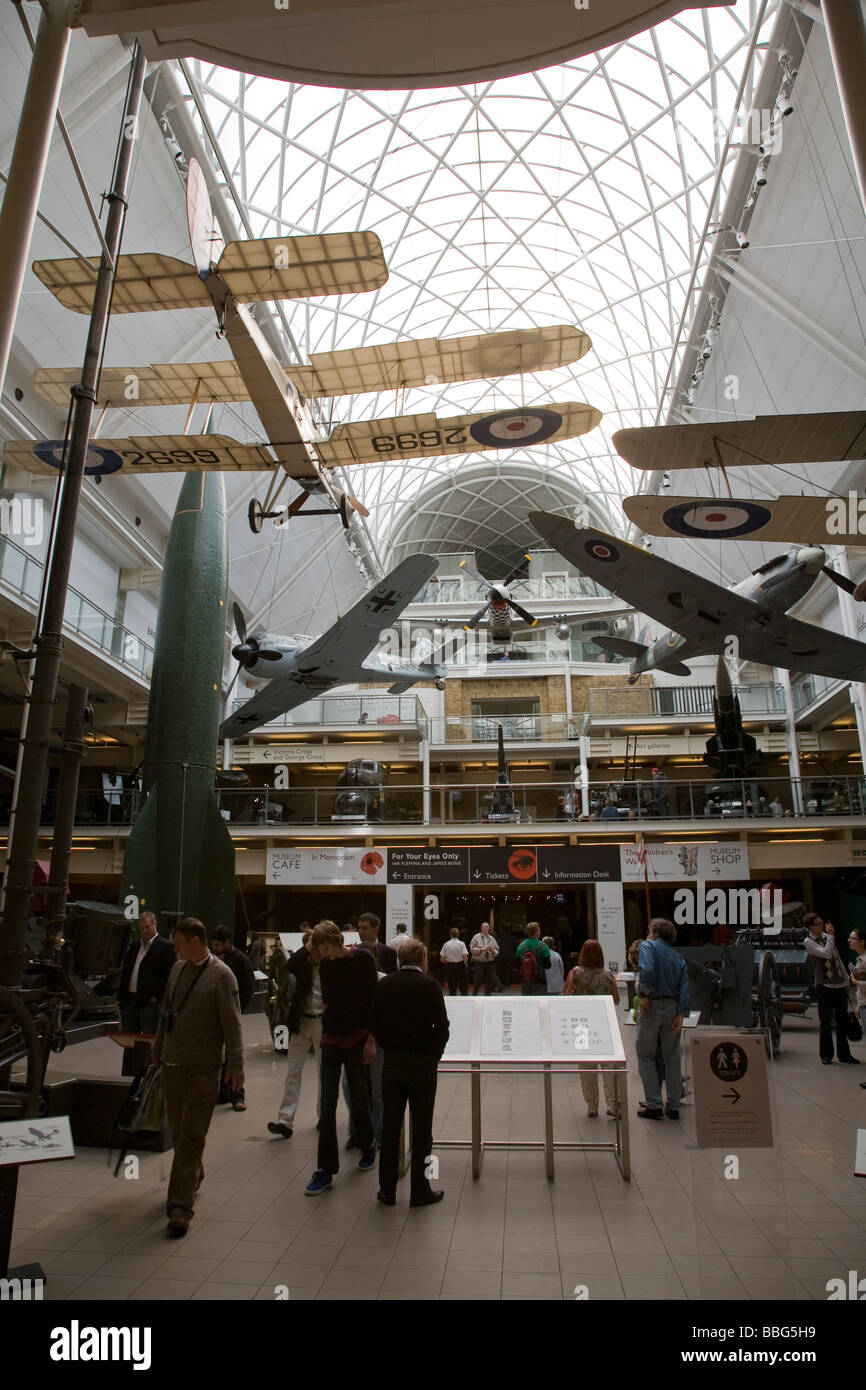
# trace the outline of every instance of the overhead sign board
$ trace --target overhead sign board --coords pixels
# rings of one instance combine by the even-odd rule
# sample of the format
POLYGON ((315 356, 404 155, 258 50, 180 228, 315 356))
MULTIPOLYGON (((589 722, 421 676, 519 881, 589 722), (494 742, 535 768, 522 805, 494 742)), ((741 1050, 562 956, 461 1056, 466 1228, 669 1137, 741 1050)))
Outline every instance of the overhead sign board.
POLYGON ((690 1042, 690 1049, 698 1147, 725 1147, 733 1150, 744 1147, 772 1147, 773 1142, 766 1060, 765 1040, 762 1034, 744 1034, 712 1028, 696 1028, 690 1042))
POLYGON ((621 875, 623 882, 703 880, 708 881, 749 879, 748 846, 742 843, 701 843, 653 844, 645 846, 645 854, 640 844, 619 846, 621 861, 621 875))
POLYGON ((358 848, 325 847, 319 848, 267 849, 266 883, 276 885, 347 885, 385 886, 387 850, 358 848))
POLYGON ((391 883, 424 884, 468 883, 469 863, 469 849, 460 847, 452 849, 442 848, 391 848, 388 852, 388 878, 391 883))

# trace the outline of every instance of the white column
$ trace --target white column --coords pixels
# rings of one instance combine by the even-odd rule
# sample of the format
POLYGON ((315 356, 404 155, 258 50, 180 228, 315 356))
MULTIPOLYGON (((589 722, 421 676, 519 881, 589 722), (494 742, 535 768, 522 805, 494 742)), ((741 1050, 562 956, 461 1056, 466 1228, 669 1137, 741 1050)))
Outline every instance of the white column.
POLYGON ((422 816, 424 825, 429 825, 431 820, 430 766, 430 747, 429 740, 425 738, 421 740, 422 772, 423 791, 422 796, 422 816))
MULTIPOLYGON (((866 688, 862 682, 851 682, 849 687, 858 731, 858 741, 862 765, 866 770, 866 688)), ((835 585, 836 594, 845 635, 854 640, 861 640, 857 625, 857 607, 853 597, 835 585)), ((848 579, 852 578, 847 548, 843 546, 834 549, 832 567, 848 579)))
POLYGON ((792 688, 790 674, 786 669, 774 668, 775 679, 782 686, 785 700, 786 731, 789 753, 789 774, 792 780, 792 788, 793 809, 795 814, 802 814, 804 810, 804 799, 802 793, 800 757, 792 688))
POLYGON ((589 735, 581 735, 579 742, 580 756, 580 772, 582 813, 588 816, 590 809, 589 783, 588 772, 588 757, 589 735))

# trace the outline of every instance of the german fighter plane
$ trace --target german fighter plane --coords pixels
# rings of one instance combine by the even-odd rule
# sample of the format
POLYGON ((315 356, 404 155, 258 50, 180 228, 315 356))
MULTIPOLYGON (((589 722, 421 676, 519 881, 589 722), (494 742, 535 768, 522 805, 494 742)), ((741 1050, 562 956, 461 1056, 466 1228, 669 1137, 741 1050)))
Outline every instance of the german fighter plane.
POLYGON ((320 637, 282 637, 263 631, 248 634, 244 618, 236 604, 233 611, 239 640, 231 654, 251 677, 268 680, 267 686, 224 720, 218 734, 222 739, 244 735, 339 684, 386 682, 392 695, 403 693, 418 681, 433 681, 441 690, 446 674, 445 667, 435 662, 407 663, 385 654, 369 657, 384 628, 397 617, 434 572, 438 559, 422 554, 405 559, 320 637))
POLYGON ((826 565, 826 552, 819 546, 797 547, 766 562, 742 582, 727 590, 704 577, 593 528, 576 528, 568 518, 535 511, 528 518, 538 533, 573 565, 627 603, 671 629, 649 646, 616 638, 594 637, 594 642, 604 650, 631 661, 629 684, 633 684, 642 673, 657 669, 676 675, 691 674, 684 661, 704 654, 723 654, 731 635, 738 639, 740 658, 802 672, 858 681, 866 680, 866 644, 787 616, 787 610, 804 597, 822 573, 838 582, 840 577, 826 565))

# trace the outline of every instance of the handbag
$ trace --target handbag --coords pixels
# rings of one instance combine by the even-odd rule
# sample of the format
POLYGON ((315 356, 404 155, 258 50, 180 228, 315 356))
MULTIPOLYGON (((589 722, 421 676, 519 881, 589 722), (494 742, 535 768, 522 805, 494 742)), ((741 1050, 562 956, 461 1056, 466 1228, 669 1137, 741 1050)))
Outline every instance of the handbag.
POLYGON ((855 1012, 849 1008, 846 1017, 845 1027, 847 1037, 849 1042, 860 1042, 863 1037, 863 1030, 855 1012))

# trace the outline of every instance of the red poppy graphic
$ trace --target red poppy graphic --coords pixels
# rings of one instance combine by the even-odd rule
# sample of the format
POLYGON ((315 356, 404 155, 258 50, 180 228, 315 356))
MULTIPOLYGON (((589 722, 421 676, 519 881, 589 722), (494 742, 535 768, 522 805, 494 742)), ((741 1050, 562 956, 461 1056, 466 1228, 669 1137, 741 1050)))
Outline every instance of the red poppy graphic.
POLYGON ((377 851, 368 851, 362 858, 360 864, 361 870, 367 874, 374 875, 383 867, 384 861, 382 855, 377 851))
POLYGON ((529 880, 535 877, 537 868, 537 861, 536 854, 528 849, 521 848, 514 851, 510 854, 507 865, 509 873, 513 878, 524 881, 529 880))

